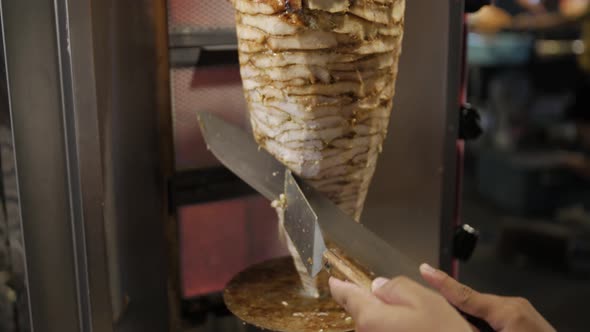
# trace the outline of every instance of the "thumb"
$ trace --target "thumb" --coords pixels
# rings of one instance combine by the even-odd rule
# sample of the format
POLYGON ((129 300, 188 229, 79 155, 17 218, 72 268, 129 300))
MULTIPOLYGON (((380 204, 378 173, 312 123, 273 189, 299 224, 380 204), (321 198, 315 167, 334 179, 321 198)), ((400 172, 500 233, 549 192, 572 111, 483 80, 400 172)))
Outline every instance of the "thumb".
POLYGON ((482 294, 459 282, 449 276, 445 273, 426 264, 421 264, 420 269, 423 278, 454 306, 466 313, 485 320, 489 322, 492 314, 495 309, 502 305, 499 298, 495 296, 486 294, 482 294))
POLYGON ((347 311, 356 322, 362 310, 367 310, 371 311, 383 304, 372 293, 351 283, 342 281, 333 277, 330 277, 329 282, 330 289, 333 299, 347 311))

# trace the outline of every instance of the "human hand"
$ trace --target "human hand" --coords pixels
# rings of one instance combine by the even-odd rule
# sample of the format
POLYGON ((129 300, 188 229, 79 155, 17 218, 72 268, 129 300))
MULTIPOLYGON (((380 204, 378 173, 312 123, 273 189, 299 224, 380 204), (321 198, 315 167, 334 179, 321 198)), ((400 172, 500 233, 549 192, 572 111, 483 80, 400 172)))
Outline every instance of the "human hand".
POLYGON ((341 281, 330 277, 330 288, 332 295, 337 302, 344 307, 355 321, 355 330, 359 332, 388 332, 392 331, 401 332, 409 331, 416 332, 428 332, 432 331, 449 332, 468 332, 472 331, 469 325, 449 303, 440 295, 405 277, 398 277, 391 280, 380 278, 374 280, 371 293, 351 283, 341 281))
POLYGON ((485 320, 498 332, 518 332, 523 331, 552 332, 556 331, 535 309, 526 299, 517 297, 504 297, 493 295, 480 293, 460 283, 441 271, 433 268, 423 263, 420 269, 423 278, 453 305, 463 312, 485 320))

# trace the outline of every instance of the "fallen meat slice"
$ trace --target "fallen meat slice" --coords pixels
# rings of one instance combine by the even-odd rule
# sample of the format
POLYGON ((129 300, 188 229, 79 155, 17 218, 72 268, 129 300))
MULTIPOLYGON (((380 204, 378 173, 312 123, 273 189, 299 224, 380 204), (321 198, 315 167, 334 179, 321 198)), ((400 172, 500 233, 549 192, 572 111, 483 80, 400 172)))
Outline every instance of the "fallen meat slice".
MULTIPOLYGON (((405 0, 232 0, 236 13, 236 22, 239 45, 241 71, 245 96, 248 103, 254 135, 257 142, 293 171, 306 179, 347 213, 359 220, 381 146, 386 135, 391 110, 403 34, 405 0)), ((283 233, 293 257, 305 289, 310 296, 318 296, 317 281, 308 277, 304 265, 285 233, 283 233)), ((281 215, 281 202, 275 202, 275 206, 281 215)))

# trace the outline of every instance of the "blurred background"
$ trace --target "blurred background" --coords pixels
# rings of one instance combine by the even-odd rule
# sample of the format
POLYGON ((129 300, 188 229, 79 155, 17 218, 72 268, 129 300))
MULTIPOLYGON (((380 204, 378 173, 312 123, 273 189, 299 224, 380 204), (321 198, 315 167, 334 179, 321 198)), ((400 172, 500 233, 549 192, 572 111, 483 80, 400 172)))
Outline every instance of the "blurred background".
POLYGON ((588 153, 590 146, 590 0, 496 0, 493 7, 485 7, 469 16, 468 57, 468 101, 479 110, 484 134, 476 141, 467 143, 466 150, 462 211, 464 220, 477 225, 481 233, 480 243, 470 263, 462 267, 460 276, 463 281, 482 291, 527 297, 559 331, 585 331, 586 300, 590 294, 590 161, 588 153))

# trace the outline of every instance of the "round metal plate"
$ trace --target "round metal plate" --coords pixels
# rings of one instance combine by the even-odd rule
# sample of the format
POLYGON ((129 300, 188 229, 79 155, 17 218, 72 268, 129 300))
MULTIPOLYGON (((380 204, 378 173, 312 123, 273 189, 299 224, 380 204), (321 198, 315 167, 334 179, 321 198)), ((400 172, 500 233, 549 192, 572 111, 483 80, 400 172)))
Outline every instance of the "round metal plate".
MULTIPOLYGON (((345 311, 336 303, 332 299, 328 291, 320 292, 328 295, 316 299, 304 296, 298 276, 292 261, 291 256, 267 261, 253 266, 237 274, 224 291, 224 300, 227 307, 232 313, 245 322, 261 328, 273 331, 290 332, 301 332, 314 331, 333 332, 350 331, 354 329, 354 323, 345 311)), ((320 284, 328 285, 324 281, 320 284)))

